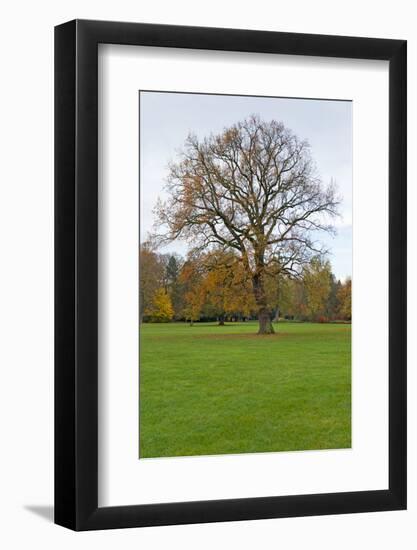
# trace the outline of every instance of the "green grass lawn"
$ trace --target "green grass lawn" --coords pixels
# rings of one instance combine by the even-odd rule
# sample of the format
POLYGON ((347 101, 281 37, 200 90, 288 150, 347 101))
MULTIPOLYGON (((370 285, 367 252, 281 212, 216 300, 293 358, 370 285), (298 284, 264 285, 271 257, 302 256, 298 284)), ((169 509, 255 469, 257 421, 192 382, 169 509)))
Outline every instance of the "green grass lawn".
POLYGON ((275 325, 276 335, 256 336, 257 322, 229 324, 221 328, 212 323, 197 323, 191 327, 183 323, 141 325, 140 404, 140 457, 155 457, 344 448, 351 447, 351 326, 342 324, 283 323, 275 325))

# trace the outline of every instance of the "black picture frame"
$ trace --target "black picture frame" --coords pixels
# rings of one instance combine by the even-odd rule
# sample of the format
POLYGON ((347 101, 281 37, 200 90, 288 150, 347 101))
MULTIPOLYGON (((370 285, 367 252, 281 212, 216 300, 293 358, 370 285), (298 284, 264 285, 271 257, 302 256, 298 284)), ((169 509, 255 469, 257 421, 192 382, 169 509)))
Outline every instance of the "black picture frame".
POLYGON ((394 510, 406 509, 406 40, 394 40, 241 30, 79 20, 74 20, 55 27, 55 523, 76 530, 87 530, 177 524, 394 510), (105 43, 263 53, 382 60, 389 61, 389 489, 328 494, 313 494, 111 507, 98 507, 98 288, 98 45, 105 43))

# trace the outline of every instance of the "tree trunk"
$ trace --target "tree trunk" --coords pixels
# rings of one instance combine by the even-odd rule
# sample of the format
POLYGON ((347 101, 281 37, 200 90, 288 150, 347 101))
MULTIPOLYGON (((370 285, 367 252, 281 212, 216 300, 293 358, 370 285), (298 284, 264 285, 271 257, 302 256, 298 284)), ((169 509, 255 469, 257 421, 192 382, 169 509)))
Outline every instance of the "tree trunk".
POLYGON ((218 319, 218 326, 224 326, 225 324, 225 322, 224 315, 220 315, 218 319))
POLYGON ((258 274, 253 276, 252 282, 253 286, 255 300, 258 307, 258 313, 259 327, 258 334, 274 334, 274 329, 271 320, 271 313, 267 305, 267 300, 265 291, 263 281, 262 275, 258 274))
POLYGON ((274 329, 272 325, 270 311, 266 308, 261 308, 263 309, 259 309, 258 317, 259 323, 259 327, 258 334, 274 334, 274 329))

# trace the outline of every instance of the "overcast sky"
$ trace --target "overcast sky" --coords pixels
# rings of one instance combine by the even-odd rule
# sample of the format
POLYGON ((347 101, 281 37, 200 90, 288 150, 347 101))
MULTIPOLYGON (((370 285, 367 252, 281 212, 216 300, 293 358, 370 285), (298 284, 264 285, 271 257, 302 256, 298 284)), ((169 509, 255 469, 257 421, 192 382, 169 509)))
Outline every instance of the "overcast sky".
MULTIPOLYGON (((158 197, 164 198, 163 188, 166 180, 168 162, 175 160, 187 136, 191 132, 202 138, 212 133, 217 134, 226 127, 253 114, 257 114, 266 121, 274 119, 282 122, 300 138, 309 140, 311 151, 322 180, 326 185, 333 178, 343 199, 341 207, 342 218, 336 222, 337 236, 331 237, 323 234, 322 241, 331 251, 329 258, 336 277, 344 279, 352 274, 352 104, 348 101, 340 101, 232 96, 155 92, 140 92, 140 143, 141 241, 151 231, 154 221, 152 211, 158 197)), ((184 243, 177 242, 164 249, 185 255, 187 248, 184 243)))

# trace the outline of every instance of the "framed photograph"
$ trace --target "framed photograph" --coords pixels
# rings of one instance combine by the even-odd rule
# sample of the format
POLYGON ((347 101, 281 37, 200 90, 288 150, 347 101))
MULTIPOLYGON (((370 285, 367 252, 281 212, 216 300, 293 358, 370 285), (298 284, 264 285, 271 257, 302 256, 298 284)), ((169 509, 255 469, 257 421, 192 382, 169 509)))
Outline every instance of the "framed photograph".
POLYGON ((76 20, 55 28, 55 523, 76 530, 86 530, 406 509, 406 41, 396 40, 76 20))

